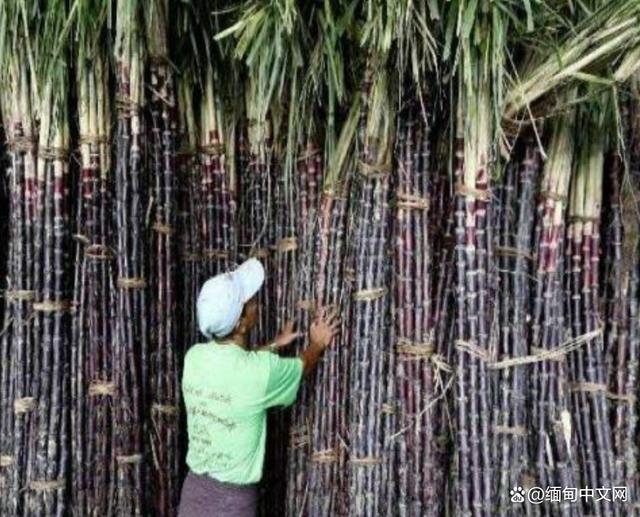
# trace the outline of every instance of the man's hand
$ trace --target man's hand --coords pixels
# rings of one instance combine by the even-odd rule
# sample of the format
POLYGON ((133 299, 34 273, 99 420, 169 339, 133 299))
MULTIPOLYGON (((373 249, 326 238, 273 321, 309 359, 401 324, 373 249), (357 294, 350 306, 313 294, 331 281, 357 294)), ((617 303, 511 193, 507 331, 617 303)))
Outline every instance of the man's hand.
POLYGON ((310 327, 309 335, 310 345, 319 349, 323 350, 329 346, 333 338, 339 329, 340 321, 338 317, 338 312, 335 308, 328 312, 326 308, 319 308, 315 318, 310 327))
POLYGON ((275 348, 278 349, 288 346, 291 343, 296 339, 302 336, 302 333, 294 331, 294 320, 290 320, 286 322, 281 331, 274 340, 275 348))

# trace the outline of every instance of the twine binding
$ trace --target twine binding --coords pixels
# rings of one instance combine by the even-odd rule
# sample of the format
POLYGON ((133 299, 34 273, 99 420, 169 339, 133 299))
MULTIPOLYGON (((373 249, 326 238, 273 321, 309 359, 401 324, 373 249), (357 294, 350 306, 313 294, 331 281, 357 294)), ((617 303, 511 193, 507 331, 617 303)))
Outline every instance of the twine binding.
POLYGON ((410 194, 397 192, 397 196, 398 200, 396 204, 398 209, 405 209, 428 210, 429 208, 429 199, 410 194))
POLYGON ((224 154, 224 144, 217 142, 215 143, 207 144, 199 147, 199 151, 203 154, 210 156, 219 156, 224 154))
POLYGON ((517 248, 506 246, 495 246, 494 250, 496 254, 504 256, 521 257, 525 258, 532 261, 535 260, 533 255, 523 250, 517 248))
POLYGON ((116 392, 116 386, 114 382, 106 381, 94 381, 89 385, 88 392, 89 396, 98 396, 102 395, 107 396, 113 396, 116 392))
POLYGON ((414 342, 405 338, 400 338, 396 346, 396 350, 399 355, 402 355, 418 357, 424 357, 428 358, 432 356, 435 351, 432 342, 414 342))
POLYGON ((36 406, 36 399, 33 397, 25 397, 19 398, 14 400, 14 414, 23 414, 32 411, 36 406))
POLYGON ((115 107, 117 111, 124 115, 130 115, 141 108, 139 104, 130 97, 121 93, 118 93, 115 98, 115 107))
POLYGON ((66 482, 64 478, 59 479, 47 481, 31 481, 29 487, 30 485, 31 490, 38 491, 44 491, 57 490, 65 488, 66 482))
POLYGON ((42 160, 60 161, 64 161, 68 158, 69 154, 69 150, 65 148, 55 147, 44 147, 38 150, 38 155, 42 160))
POLYGON ((93 145, 108 144, 108 137, 105 135, 95 134, 84 134, 80 135, 78 143, 81 145, 93 145))
POLYGON ((169 416, 173 416, 177 414, 178 410, 177 406, 173 405, 169 405, 157 403, 153 403, 151 408, 153 412, 164 414, 169 416))
POLYGON ((368 164, 362 161, 359 162, 358 172, 363 176, 367 178, 379 178, 385 177, 389 175, 391 171, 391 166, 388 164, 368 164))
POLYGON ((32 301, 35 297, 35 290, 8 290, 4 293, 7 300, 23 301, 32 301))
POLYGON ((107 260, 113 258, 113 255, 109 249, 108 246, 100 244, 93 244, 86 247, 84 252, 86 257, 93 259, 100 260, 107 260))
POLYGON ((277 251, 281 253, 297 250, 298 246, 296 237, 288 237, 280 240, 277 245, 277 251))
POLYGON ((33 152, 37 146, 36 141, 33 137, 23 136, 16 136, 7 140, 7 145, 10 151, 15 152, 25 152, 23 153, 33 152))
POLYGON ((544 199, 548 199, 559 202, 566 202, 567 200, 567 196, 554 192, 548 190, 544 190, 539 193, 539 197, 544 199))
POLYGON ((158 223, 154 223, 152 227, 153 230, 159 233, 170 236, 174 234, 175 233, 175 229, 171 226, 166 224, 158 223))
POLYGON ((381 463, 380 458, 371 456, 370 457, 350 458, 349 461, 352 465, 359 466, 375 466, 381 463))
POLYGON ((142 454, 136 453, 138 454, 124 455, 120 455, 116 456, 116 462, 119 464, 136 464, 141 462, 142 460, 142 454))
POLYGON ((338 456, 337 452, 333 449, 326 449, 328 450, 317 451, 313 452, 310 458, 310 461, 316 463, 324 463, 322 464, 333 463, 338 460, 338 456))
POLYGON ((13 456, 9 455, 0 455, 0 467, 7 467, 12 466, 15 462, 15 460, 13 456))
POLYGON ((229 258, 229 252, 225 250, 212 249, 208 249, 203 251, 203 255, 206 259, 213 260, 224 260, 229 258))
POLYGON ((583 382, 579 382, 570 384, 570 390, 573 392, 583 392, 592 393, 607 392, 608 388, 606 384, 601 383, 583 382))
POLYGON ((569 217, 569 223, 581 223, 585 224, 588 223, 592 223, 596 224, 600 222, 600 217, 584 216, 577 215, 573 215, 569 217))
POLYGON ((620 394, 611 392, 607 392, 606 397, 615 402, 626 403, 634 405, 637 399, 637 397, 633 394, 620 394))
POLYGON ((181 257, 183 261, 197 261, 201 259, 201 257, 199 254, 191 252, 185 252, 183 253, 182 253, 181 257))
POLYGON ((381 411, 383 414, 387 414, 392 415, 396 413, 396 408, 394 404, 392 403, 383 403, 381 407, 381 411))
POLYGON ((480 201, 489 202, 492 193, 488 190, 483 190, 470 187, 461 183, 457 183, 455 187, 455 194, 460 195, 472 198, 480 201))
POLYGON ((141 277, 121 277, 117 279, 117 284, 119 288, 124 289, 142 289, 147 287, 147 283, 145 278, 141 277))
POLYGON ((488 351, 471 342, 463 340, 456 340, 455 346, 458 350, 466 352, 470 355, 485 362, 490 362, 490 355, 488 351))
POLYGON ((269 254, 269 250, 266 248, 255 248, 250 251, 249 254, 250 257, 263 258, 268 258, 269 254))
POLYGON ((382 297, 387 293, 387 289, 385 287, 376 288, 366 289, 354 292, 352 296, 355 301, 372 301, 378 299, 382 297))
POLYGON ((498 434, 507 434, 515 436, 527 436, 527 432, 525 428, 519 425, 515 426, 511 426, 495 425, 493 427, 493 431, 498 434))
POLYGON ((62 312, 70 310, 72 305, 70 301, 64 300, 44 300, 41 302, 37 302, 33 304, 33 310, 43 312, 62 312))

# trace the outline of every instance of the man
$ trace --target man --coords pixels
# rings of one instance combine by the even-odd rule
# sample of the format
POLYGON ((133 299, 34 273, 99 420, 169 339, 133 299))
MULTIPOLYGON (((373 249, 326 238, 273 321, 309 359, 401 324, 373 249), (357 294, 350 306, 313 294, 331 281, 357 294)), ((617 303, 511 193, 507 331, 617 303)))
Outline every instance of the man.
POLYGON ((179 517, 252 517, 256 514, 257 484, 262 475, 266 437, 266 410, 272 406, 290 406, 296 398, 302 375, 312 370, 337 331, 338 323, 335 312, 328 315, 321 309, 309 331, 309 346, 299 357, 283 358, 274 353, 300 336, 293 328, 293 323, 288 323, 273 342, 255 351, 250 351, 247 346, 249 334, 257 322, 259 309, 256 296, 264 281, 264 269, 258 259, 249 259, 233 272, 218 275, 204 283, 197 301, 197 313, 199 329, 210 341, 190 348, 185 357, 182 386, 186 410, 189 441, 187 464, 190 470, 182 489, 179 517))

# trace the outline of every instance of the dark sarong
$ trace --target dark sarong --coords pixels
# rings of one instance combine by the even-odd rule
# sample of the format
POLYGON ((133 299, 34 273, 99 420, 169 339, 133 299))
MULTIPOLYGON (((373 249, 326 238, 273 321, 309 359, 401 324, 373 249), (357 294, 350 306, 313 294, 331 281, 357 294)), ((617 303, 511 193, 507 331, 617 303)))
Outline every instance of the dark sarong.
POLYGON ((235 485, 218 481, 208 476, 189 472, 183 484, 178 517, 255 517, 257 505, 257 485, 235 485))

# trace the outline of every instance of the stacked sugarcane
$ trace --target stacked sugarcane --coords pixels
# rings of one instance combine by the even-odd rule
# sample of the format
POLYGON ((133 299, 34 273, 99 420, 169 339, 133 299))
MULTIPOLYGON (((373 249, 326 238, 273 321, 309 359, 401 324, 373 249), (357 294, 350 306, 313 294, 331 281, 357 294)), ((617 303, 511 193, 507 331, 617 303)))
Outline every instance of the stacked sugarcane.
POLYGON ((148 2, 145 13, 147 32, 149 97, 148 102, 148 123, 149 165, 152 179, 150 187, 153 192, 153 217, 151 245, 150 275, 152 282, 151 336, 149 381, 151 412, 147 431, 151 445, 153 478, 153 504, 156 514, 163 516, 175 515, 179 503, 180 481, 180 443, 178 410, 179 404, 177 321, 175 315, 177 297, 176 256, 176 181, 177 99, 173 68, 169 60, 169 22, 172 12, 166 0, 148 2))
POLYGON ((135 0, 119 0, 117 4, 117 12, 114 48, 117 86, 116 103, 117 113, 115 183, 116 219, 117 289, 114 363, 117 398, 114 407, 116 418, 114 451, 116 475, 116 487, 113 510, 118 514, 143 515, 145 506, 145 498, 149 493, 146 488, 144 427, 147 404, 147 386, 149 363, 149 313, 147 252, 145 245, 147 234, 147 218, 149 191, 146 156, 144 65, 145 59, 142 36, 141 5, 135 0))
POLYGON ((116 396, 114 357, 115 331, 114 291, 115 285, 115 259, 112 239, 113 177, 111 169, 110 130, 109 60, 105 26, 107 11, 103 2, 87 1, 79 4, 80 10, 77 26, 79 42, 77 50, 77 74, 80 176, 77 184, 75 289, 74 294, 74 313, 71 355, 72 436, 73 464, 72 504, 75 512, 82 515, 111 514, 115 485, 115 465, 112 459, 114 442, 115 416, 113 403, 116 396), (92 470, 85 467, 89 462, 95 466, 92 470))

